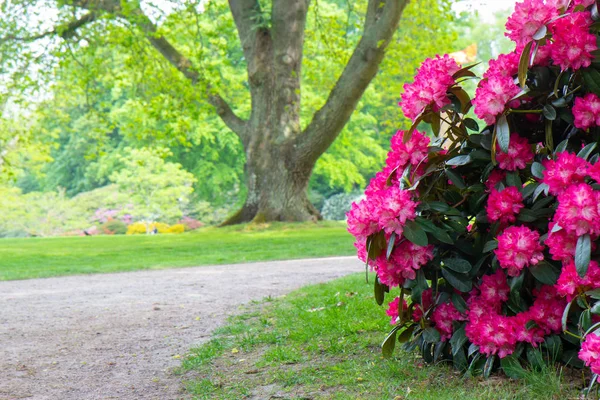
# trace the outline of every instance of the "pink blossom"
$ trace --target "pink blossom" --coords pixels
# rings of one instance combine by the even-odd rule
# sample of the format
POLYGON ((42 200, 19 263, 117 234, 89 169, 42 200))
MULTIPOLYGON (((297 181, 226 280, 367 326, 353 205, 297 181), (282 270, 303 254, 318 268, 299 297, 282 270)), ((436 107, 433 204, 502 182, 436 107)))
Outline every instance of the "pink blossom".
POLYGON ((600 233, 600 216, 598 212, 598 194, 587 184, 580 183, 570 186, 558 196, 558 206, 554 220, 560 226, 569 233, 579 236, 589 233, 594 234, 600 233))
POLYGON ((436 328, 440 333, 442 341, 450 339, 453 333, 453 321, 458 321, 465 320, 466 316, 460 313, 450 301, 437 306, 433 312, 431 317, 431 321, 434 322, 436 328))
POLYGON ((600 337, 595 333, 589 333, 585 338, 581 346, 581 348, 578 354, 579 358, 584 361, 586 366, 590 367, 594 374, 600 374, 600 337))
POLYGON ((591 261, 588 267, 588 271, 584 277, 580 277, 572 260, 567 261, 569 262, 564 263, 558 280, 555 286, 558 294, 565 296, 568 301, 570 301, 580 292, 584 292, 588 290, 595 289, 600 287, 600 268, 597 262, 591 261))
POLYGON ((508 18, 506 25, 507 32, 504 34, 516 43, 518 48, 523 48, 528 42, 532 41, 534 35, 543 25, 547 24, 550 20, 558 15, 558 10, 554 5, 545 3, 544 0, 527 0, 515 4, 515 12, 508 18))
POLYGON ((472 102, 474 107, 474 111, 477 116, 485 121, 489 125, 494 124, 497 116, 503 113, 509 100, 518 94, 521 91, 510 76, 503 76, 500 74, 490 75, 487 79, 480 81, 475 93, 475 97, 472 102))
POLYGON ((493 59, 489 61, 489 67, 487 71, 483 74, 483 78, 485 79, 496 76, 507 77, 511 77, 518 73, 518 67, 520 56, 516 51, 506 54, 502 54, 497 57, 497 59, 493 59))
POLYGON ((505 170, 514 171, 525 168, 527 164, 533 160, 534 156, 529 143, 527 139, 522 137, 515 133, 510 135, 510 144, 508 149, 508 153, 504 153, 498 146, 497 159, 500 168, 505 170))
POLYGON ((591 127, 600 125, 600 99, 595 93, 589 93, 582 97, 575 98, 572 110, 574 118, 574 125, 578 128, 586 130, 591 127))
POLYGON ((419 322, 424 314, 431 307, 433 303, 432 294, 432 289, 430 288, 423 291, 421 295, 421 304, 417 303, 414 307, 412 317, 415 322, 419 322))
POLYGON ((486 188, 488 192, 491 192, 491 190, 496 188, 496 185, 504 180, 506 176, 506 172, 501 170, 498 170, 494 169, 490 174, 487 179, 485 183, 486 188))
POLYGON ((600 183, 600 162, 596 162, 596 163, 589 167, 587 173, 588 171, 588 175, 598 183, 600 183))
POLYGON ((525 266, 534 265, 543 259, 543 246, 539 244, 540 233, 523 226, 511 226, 503 231, 498 237, 498 247, 495 252, 501 267, 507 269, 509 276, 518 276, 525 266))
POLYGON ((385 254, 381 254, 376 261, 376 271, 380 281, 386 285, 391 287, 398 286, 404 283, 406 279, 416 279, 416 271, 433 258, 433 246, 430 245, 425 247, 416 245, 406 239, 405 241, 395 247, 388 261, 385 254))
POLYGON ((552 232, 556 225, 555 221, 549 224, 549 230, 547 239, 545 240, 545 244, 548 248, 553 260, 562 261, 568 261, 574 257, 577 238, 575 235, 567 233, 564 229, 552 232))
POLYGON ((498 305, 507 300, 509 295, 510 289, 507 283, 507 279, 502 270, 498 269, 493 275, 484 275, 481 282, 479 290, 480 290, 480 298, 487 303, 493 306, 498 305))
POLYGON ((552 32, 551 55, 555 65, 560 65, 562 70, 570 69, 577 70, 581 68, 590 66, 594 57, 591 53, 597 49, 596 36, 590 32, 590 27, 593 22, 589 11, 583 11, 570 14, 553 22, 549 27, 552 32))
POLYGON ((512 223, 516 221, 516 216, 524 206, 522 202, 523 199, 521 194, 517 188, 511 186, 499 192, 495 189, 491 190, 486 207, 489 222, 494 222, 499 221, 503 224, 508 223, 512 223))
POLYGON ((461 68, 448 54, 440 57, 426 59, 418 70, 414 82, 404 85, 404 92, 402 95, 401 107, 406 117, 414 121, 427 107, 431 106, 433 111, 438 112, 442 108, 450 103, 447 94, 448 89, 456 83, 452 75, 461 68))
POLYGON ((556 161, 552 160, 547 160, 543 163, 546 169, 543 172, 544 177, 541 181, 549 186, 549 193, 556 195, 562 193, 569 185, 583 182, 589 167, 589 163, 585 160, 572 153, 565 152, 557 153, 556 161))
POLYGON ((415 130, 407 143, 403 142, 404 131, 398 131, 391 139, 391 150, 388 154, 386 165, 391 168, 398 168, 401 175, 403 169, 409 164, 414 166, 418 165, 427 159, 430 142, 430 138, 425 133, 415 130))
MULTIPOLYGON (((391 319, 390 324, 393 325, 397 323, 400 317, 400 312, 399 307, 400 301, 400 297, 396 297, 393 301, 389 303, 389 306, 387 311, 386 312, 387 315, 391 317, 391 319)), ((403 304, 402 308, 402 312, 405 312, 408 308, 407 302, 404 300, 402 300, 403 304)))

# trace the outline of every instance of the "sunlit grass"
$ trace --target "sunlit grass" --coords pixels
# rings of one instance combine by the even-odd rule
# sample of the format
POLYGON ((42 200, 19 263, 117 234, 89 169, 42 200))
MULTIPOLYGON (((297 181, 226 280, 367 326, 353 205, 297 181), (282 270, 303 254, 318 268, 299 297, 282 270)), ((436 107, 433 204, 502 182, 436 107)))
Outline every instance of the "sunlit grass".
POLYGON ((12 239, 0 239, 0 280, 24 279, 76 274, 113 272, 247 262, 255 261, 348 255, 355 254, 351 236, 346 232, 344 222, 324 222, 324 223, 244 225, 222 228, 207 228, 183 234, 133 235, 12 239))

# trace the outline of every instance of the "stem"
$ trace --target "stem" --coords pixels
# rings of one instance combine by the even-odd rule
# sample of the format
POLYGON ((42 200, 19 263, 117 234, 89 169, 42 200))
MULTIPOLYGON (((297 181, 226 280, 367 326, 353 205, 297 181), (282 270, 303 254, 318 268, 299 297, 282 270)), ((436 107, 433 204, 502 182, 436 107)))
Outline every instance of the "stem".
POLYGON ((566 334, 568 334, 580 340, 583 340, 583 338, 578 335, 575 334, 567 330, 563 332, 566 334))
POLYGON ((540 114, 544 111, 542 110, 523 110, 513 109, 509 109, 508 112, 511 113, 530 114, 540 114))

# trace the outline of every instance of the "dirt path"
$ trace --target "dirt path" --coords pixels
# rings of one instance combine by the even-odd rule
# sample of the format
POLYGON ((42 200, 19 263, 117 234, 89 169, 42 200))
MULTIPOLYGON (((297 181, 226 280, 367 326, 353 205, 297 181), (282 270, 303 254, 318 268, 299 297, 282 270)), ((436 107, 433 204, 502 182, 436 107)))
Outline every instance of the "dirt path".
POLYGON ((112 274, 0 282, 0 399, 143 399, 157 399, 164 400, 181 398, 182 394, 178 379, 169 373, 170 368, 179 365, 179 355, 184 355, 189 348, 210 338, 210 333, 243 303, 268 296, 276 296, 309 283, 321 282, 361 270, 361 264, 353 257, 272 262, 112 274))

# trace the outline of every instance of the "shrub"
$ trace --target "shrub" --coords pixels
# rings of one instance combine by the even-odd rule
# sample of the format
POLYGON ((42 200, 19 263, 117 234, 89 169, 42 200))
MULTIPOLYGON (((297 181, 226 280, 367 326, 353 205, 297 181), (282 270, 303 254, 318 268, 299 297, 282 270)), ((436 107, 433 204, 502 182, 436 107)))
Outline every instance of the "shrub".
POLYGON ((158 222, 150 223, 148 227, 147 224, 143 222, 136 222, 129 225, 126 232, 128 235, 137 234, 146 234, 147 232, 151 232, 156 228, 159 233, 168 233, 169 227, 167 224, 158 222))
POLYGON ((185 228, 186 231, 197 229, 205 225, 200 221, 195 219, 187 216, 184 216, 178 223, 178 224, 182 224, 185 228))
POLYGON ((376 270, 375 299, 381 305, 386 291, 395 291, 387 312, 392 318, 393 329, 382 345, 385 356, 391 354, 397 338, 409 349, 419 349, 425 361, 451 360, 456 368, 487 375, 500 366, 509 377, 521 376, 523 363, 538 369, 543 363, 559 360, 574 366, 588 365, 594 374, 600 373, 600 324, 596 322, 600 313, 600 208, 600 154, 597 144, 600 134, 600 76, 595 57, 597 30, 591 28, 593 1, 579 1, 560 10, 550 2, 524 0, 507 24, 508 36, 517 42, 517 50, 490 62, 472 101, 459 84, 474 76, 469 67, 462 68, 448 56, 425 60, 413 83, 406 85, 401 104, 405 114, 414 122, 410 130, 395 134, 383 171, 377 174, 365 191, 366 199, 353 205, 348 215, 349 231, 355 236, 359 257, 376 270), (433 141, 415 128, 421 123, 428 123, 438 138, 433 141), (489 125, 480 130, 476 121, 466 117, 473 104, 475 114, 489 125))
POLYGON ((350 209, 353 202, 358 200, 362 195, 361 193, 353 192, 351 193, 342 193, 334 195, 324 201, 324 204, 322 210, 322 215, 325 220, 329 220, 342 221, 346 219, 346 214, 350 209))
POLYGON ((181 224, 176 224, 171 226, 166 230, 165 234, 166 233, 171 233, 175 234, 184 233, 186 229, 185 230, 185 225, 181 224))
POLYGON ((125 234, 128 232, 128 228, 126 224, 124 222, 117 220, 108 220, 106 223, 102 224, 101 228, 104 233, 107 234, 125 234))

